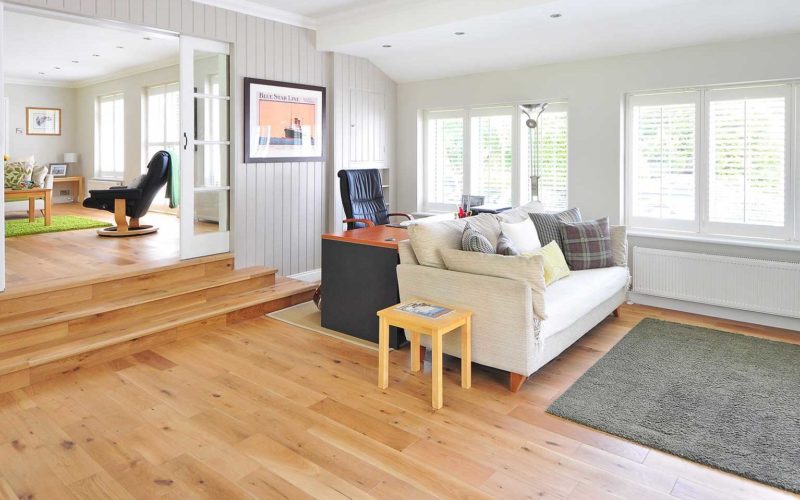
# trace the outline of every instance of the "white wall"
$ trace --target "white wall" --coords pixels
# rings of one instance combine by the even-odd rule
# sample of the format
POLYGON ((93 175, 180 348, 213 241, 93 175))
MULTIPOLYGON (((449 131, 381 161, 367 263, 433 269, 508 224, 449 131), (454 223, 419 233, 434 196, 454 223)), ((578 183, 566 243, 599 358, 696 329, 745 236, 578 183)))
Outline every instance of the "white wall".
MULTIPOLYGON (((242 160, 243 145, 242 126, 242 92, 244 76, 324 86, 328 87, 328 99, 332 97, 333 87, 331 80, 332 54, 316 50, 313 31, 234 12, 188 0, 18 0, 5 3, 15 3, 169 30, 183 34, 233 43, 234 92, 233 146, 236 160, 231 170, 233 222, 232 249, 235 255, 237 267, 260 265, 275 266, 284 276, 320 267, 321 234, 333 226, 330 207, 334 194, 330 180, 335 175, 329 162, 295 162, 264 164, 244 164, 242 160)), ((337 147, 335 130, 329 130, 326 152, 328 156, 337 147)), ((386 115, 383 127, 394 122, 394 117, 386 115)))
POLYGON ((150 86, 179 81, 179 67, 174 65, 163 68, 144 72, 76 89, 78 135, 77 142, 81 175, 88 179, 95 177, 94 150, 95 105, 97 97, 122 92, 125 97, 124 115, 125 131, 124 152, 125 164, 123 180, 127 182, 141 174, 149 158, 144 158, 143 142, 144 138, 143 122, 144 118, 143 103, 145 89, 150 86))
MULTIPOLYGON (((397 121, 398 209, 406 211, 422 208, 421 165, 419 160, 418 116, 419 110, 487 104, 567 99, 569 104, 569 205, 579 207, 586 218, 609 216, 613 224, 624 219, 622 135, 624 94, 635 91, 690 86, 800 78, 800 34, 770 38, 685 48, 570 63, 541 66, 512 71, 480 74, 398 85, 397 121)), ((644 238, 630 238, 632 245, 785 260, 796 259, 796 252, 644 238)))
POLYGON ((13 160, 34 155, 37 166, 63 162, 63 155, 67 152, 76 152, 76 140, 77 136, 76 121, 76 89, 55 87, 7 83, 4 94, 9 100, 9 122, 6 127, 9 134, 9 158, 13 160), (62 134, 58 136, 26 135, 26 107, 37 107, 60 108, 62 116, 62 134), (22 133, 17 133, 18 128, 22 133))

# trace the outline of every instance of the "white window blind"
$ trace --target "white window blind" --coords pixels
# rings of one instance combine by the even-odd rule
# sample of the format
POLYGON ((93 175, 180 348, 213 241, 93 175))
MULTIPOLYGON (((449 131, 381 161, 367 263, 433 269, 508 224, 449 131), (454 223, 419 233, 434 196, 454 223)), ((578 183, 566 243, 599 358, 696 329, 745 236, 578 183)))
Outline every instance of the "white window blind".
POLYGON ((627 112, 626 204, 629 224, 635 227, 689 231, 702 234, 792 240, 798 237, 795 225, 798 195, 791 191, 792 167, 790 156, 794 126, 793 84, 765 84, 746 87, 714 87, 682 92, 629 96, 627 112))
POLYGON ((484 196, 484 202, 488 204, 512 205, 513 167, 513 145, 512 141, 513 127, 513 108, 499 110, 482 110, 471 117, 471 167, 472 171, 471 194, 478 194, 484 196))
POLYGON ((459 113, 432 113, 428 115, 426 126, 427 130, 426 189, 426 199, 429 204, 459 204, 464 188, 464 117, 459 113))
POLYGON ((696 170, 698 151, 696 128, 697 124, 698 94, 694 92, 685 93, 643 96, 630 99, 630 149, 632 166, 631 191, 632 216, 640 225, 679 229, 692 229, 696 227, 696 170))
POLYGON ((95 173, 99 178, 122 179, 124 174, 124 95, 120 93, 98 97, 96 103, 95 152, 95 173))
POLYGON ((787 107, 788 95, 786 86, 764 88, 711 91, 708 96, 709 180, 708 212, 710 227, 720 232, 737 232, 766 235, 773 232, 766 228, 759 230, 755 226, 783 228, 786 222, 785 198, 788 169, 787 154, 787 107), (751 226, 744 229, 735 225, 751 226))
POLYGON ((180 118, 179 84, 175 82, 166 84, 148 87, 146 91, 146 100, 147 122, 145 144, 145 157, 142 163, 144 168, 151 157, 160 150, 168 151, 172 155, 177 154, 179 145, 180 126, 179 122, 180 118))
POLYGON ((530 177, 538 170, 540 178, 539 183, 539 199, 547 210, 563 210, 568 208, 568 114, 566 104, 562 103, 551 103, 539 117, 537 127, 531 130, 525 124, 527 116, 521 115, 520 131, 522 135, 521 145, 522 149, 521 156, 523 166, 527 176, 524 180, 523 199, 527 200, 531 198, 531 190, 530 177))

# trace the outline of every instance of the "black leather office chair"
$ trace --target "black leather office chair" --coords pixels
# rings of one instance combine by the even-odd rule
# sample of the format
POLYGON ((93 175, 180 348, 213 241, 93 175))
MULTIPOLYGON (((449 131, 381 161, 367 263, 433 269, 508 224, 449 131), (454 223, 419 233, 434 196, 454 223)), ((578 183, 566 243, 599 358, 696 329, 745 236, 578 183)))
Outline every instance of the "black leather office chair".
POLYGON ((116 226, 100 229, 96 232, 101 236, 112 236, 116 237, 141 235, 155 232, 159 228, 149 225, 140 225, 139 219, 146 214, 154 198, 169 179, 171 166, 171 158, 169 153, 165 151, 159 151, 153 156, 148 165, 146 174, 136 177, 126 186, 115 186, 106 190, 90 190, 90 197, 83 201, 83 207, 109 211, 114 213, 116 226), (130 223, 126 218, 130 217, 130 223))
POLYGON ((337 174, 340 180, 340 190, 343 207, 347 218, 342 222, 347 224, 347 229, 353 229, 378 225, 387 225, 390 221, 389 217, 398 216, 413 220, 413 216, 405 213, 389 213, 384 200, 381 175, 378 169, 356 169, 354 170, 340 170, 337 174))

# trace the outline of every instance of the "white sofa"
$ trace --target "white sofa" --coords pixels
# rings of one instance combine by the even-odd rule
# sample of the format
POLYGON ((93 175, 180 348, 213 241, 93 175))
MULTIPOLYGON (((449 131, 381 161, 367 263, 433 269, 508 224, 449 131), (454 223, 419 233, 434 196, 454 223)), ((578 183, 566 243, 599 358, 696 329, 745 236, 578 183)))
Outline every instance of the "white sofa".
MULTIPOLYGON (((436 259, 434 245, 443 248, 458 248, 465 221, 461 220, 435 223, 442 232, 432 239, 428 228, 425 237, 417 235, 415 228, 409 228, 410 240, 399 243, 400 263, 397 270, 401 300, 419 298, 473 310, 472 337, 472 358, 474 362, 509 372, 510 390, 517 391, 528 377, 563 351, 600 322, 626 301, 630 278, 627 266, 627 245, 624 226, 612 227, 612 241, 615 267, 577 271, 547 287, 544 293, 546 319, 540 320, 533 311, 533 290, 523 281, 448 270, 436 259)), ((510 221, 521 220, 529 212, 542 211, 540 205, 533 203, 498 216, 485 214, 470 218, 494 244, 499 234, 499 218, 510 221)), ((443 345, 444 353, 460 357, 460 347, 457 336, 445 336, 443 345)), ((429 337, 422 336, 423 346, 430 347, 429 337)))
MULTIPOLYGON (((17 201, 7 201, 4 205, 4 211, 6 214, 14 212, 23 212, 28 213, 29 208, 29 204, 28 200, 19 200, 17 201)), ((53 176, 49 173, 45 178, 44 187, 51 190, 53 189, 53 176)), ((35 208, 38 212, 44 209, 44 200, 40 198, 35 200, 35 208)))

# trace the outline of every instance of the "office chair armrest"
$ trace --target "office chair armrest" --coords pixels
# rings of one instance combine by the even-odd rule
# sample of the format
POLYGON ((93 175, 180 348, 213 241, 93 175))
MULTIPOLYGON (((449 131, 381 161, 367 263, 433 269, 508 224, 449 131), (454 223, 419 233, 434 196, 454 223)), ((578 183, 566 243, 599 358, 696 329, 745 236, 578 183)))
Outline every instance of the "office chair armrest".
POLYGON ((352 218, 348 219, 345 219, 341 222, 346 223, 361 223, 366 224, 368 228, 369 227, 375 226, 374 222, 370 220, 366 219, 356 218, 352 218))
POLYGON ((108 189, 106 190, 90 190, 90 197, 100 201, 109 201, 117 199, 132 200, 139 200, 142 196, 142 189, 108 189))
POLYGON ((389 213, 388 215, 389 217, 396 216, 406 217, 409 220, 414 220, 414 218, 411 214, 403 213, 389 213))
POLYGON ((112 190, 116 190, 127 189, 127 186, 111 186, 107 189, 112 190))

